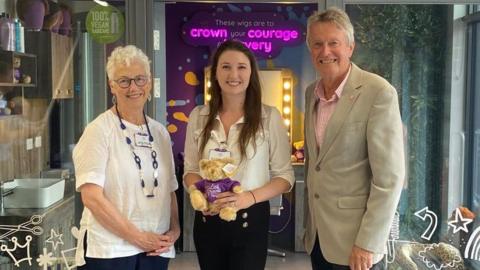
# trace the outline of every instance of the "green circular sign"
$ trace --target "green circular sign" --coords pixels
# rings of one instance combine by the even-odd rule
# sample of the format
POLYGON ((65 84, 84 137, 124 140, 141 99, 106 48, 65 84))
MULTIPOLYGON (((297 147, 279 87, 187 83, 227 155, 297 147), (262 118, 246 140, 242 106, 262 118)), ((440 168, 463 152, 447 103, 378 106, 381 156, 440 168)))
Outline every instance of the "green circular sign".
POLYGON ((91 35, 93 39, 100 43, 104 44, 111 43, 116 41, 123 35, 125 27, 123 15, 119 10, 112 6, 103 6, 97 5, 88 12, 86 20, 86 24, 87 32, 91 35))

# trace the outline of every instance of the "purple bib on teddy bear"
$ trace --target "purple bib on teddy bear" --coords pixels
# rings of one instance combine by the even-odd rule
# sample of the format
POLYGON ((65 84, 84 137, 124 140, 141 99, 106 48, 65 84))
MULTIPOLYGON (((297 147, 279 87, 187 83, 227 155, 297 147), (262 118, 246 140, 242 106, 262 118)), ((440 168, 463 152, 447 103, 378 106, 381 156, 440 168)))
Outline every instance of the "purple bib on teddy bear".
POLYGON ((218 194, 222 192, 228 191, 232 191, 234 187, 240 185, 240 182, 239 182, 235 180, 231 180, 230 178, 226 178, 220 180, 214 181, 203 179, 195 183, 196 188, 206 195, 207 199, 208 202, 211 203, 216 200, 218 194))

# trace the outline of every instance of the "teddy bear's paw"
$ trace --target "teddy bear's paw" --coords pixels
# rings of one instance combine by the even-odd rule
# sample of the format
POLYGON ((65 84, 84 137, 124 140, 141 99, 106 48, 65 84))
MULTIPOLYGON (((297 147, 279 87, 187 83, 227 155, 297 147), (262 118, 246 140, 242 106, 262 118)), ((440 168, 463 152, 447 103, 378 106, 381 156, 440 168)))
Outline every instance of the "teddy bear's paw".
POLYGON ((200 211, 204 211, 208 209, 207 203, 206 200, 199 200, 191 199, 191 203, 194 210, 200 211))
POLYGON ((190 195, 190 199, 192 207, 196 210, 201 211, 207 210, 207 201, 201 192, 197 190, 197 191, 192 192, 190 195))
POLYGON ((208 206, 208 211, 214 213, 219 213, 221 209, 220 205, 215 203, 209 203, 208 206))
POLYGON ((219 214, 221 219, 227 221, 232 221, 236 219, 236 211, 234 208, 230 207, 226 207, 222 209, 221 209, 219 214))

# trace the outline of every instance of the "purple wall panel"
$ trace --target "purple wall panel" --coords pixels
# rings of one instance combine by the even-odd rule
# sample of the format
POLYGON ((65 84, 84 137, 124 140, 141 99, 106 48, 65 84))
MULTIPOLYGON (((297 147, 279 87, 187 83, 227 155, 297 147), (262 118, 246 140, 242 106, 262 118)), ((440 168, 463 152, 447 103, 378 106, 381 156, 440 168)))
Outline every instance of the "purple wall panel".
MULTIPOLYGON (((189 114, 196 105, 203 104, 203 68, 209 64, 210 50, 208 46, 190 46, 183 40, 181 30, 185 23, 193 17, 197 12, 220 13, 242 13, 273 12, 283 17, 287 20, 294 20, 306 26, 306 18, 317 9, 316 4, 250 4, 242 3, 237 4, 215 3, 167 3, 166 8, 166 49, 167 55, 166 59, 167 67, 167 126, 172 138, 174 154, 178 163, 178 154, 183 152, 186 128, 189 114)), ((271 60, 263 60, 259 61, 260 68, 276 68, 287 67, 293 70, 298 83, 295 87, 296 105, 298 110, 303 111, 303 97, 304 89, 309 82, 315 79, 315 73, 311 65, 308 51, 305 45, 293 47, 285 47, 277 57, 271 60)))

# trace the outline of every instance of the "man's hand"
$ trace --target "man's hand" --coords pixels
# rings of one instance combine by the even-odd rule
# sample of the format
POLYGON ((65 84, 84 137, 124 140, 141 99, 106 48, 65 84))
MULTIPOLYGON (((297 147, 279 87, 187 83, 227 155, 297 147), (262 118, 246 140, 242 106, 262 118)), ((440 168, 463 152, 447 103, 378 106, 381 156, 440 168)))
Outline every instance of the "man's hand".
POLYGON ((366 250, 354 245, 352 249, 352 253, 351 253, 349 261, 349 265, 351 270, 366 270, 370 269, 373 265, 373 253, 367 250, 366 250))

